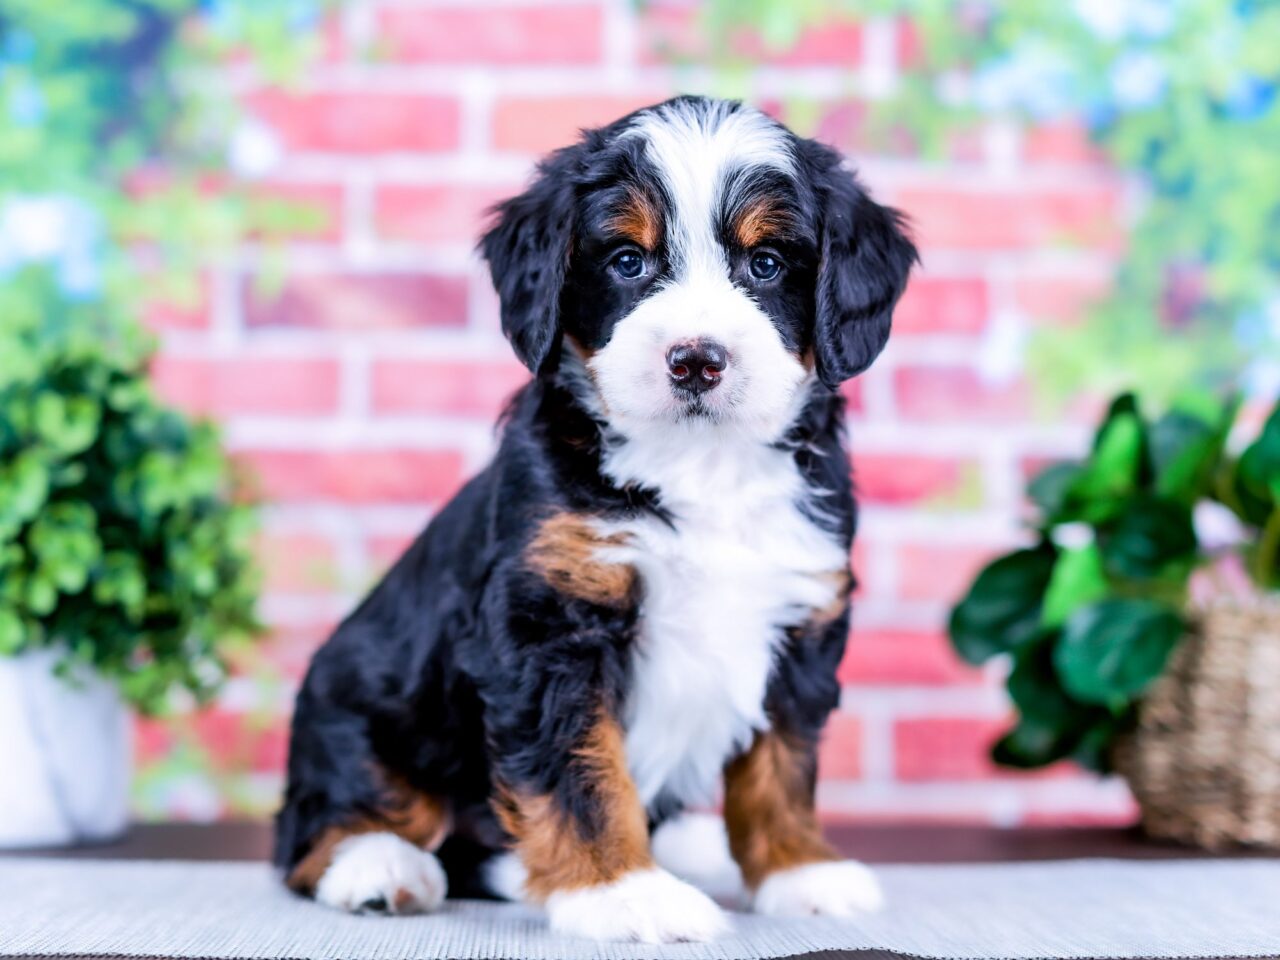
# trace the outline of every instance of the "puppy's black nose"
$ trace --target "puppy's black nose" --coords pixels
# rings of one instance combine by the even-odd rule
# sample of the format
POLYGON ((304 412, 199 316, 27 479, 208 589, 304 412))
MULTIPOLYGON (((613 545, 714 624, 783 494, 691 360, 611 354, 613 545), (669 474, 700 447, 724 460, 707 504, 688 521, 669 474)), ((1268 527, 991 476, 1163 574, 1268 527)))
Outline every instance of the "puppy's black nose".
POLYGON ((693 393, 702 393, 717 386, 728 363, 728 356, 725 347, 712 340, 701 339, 673 345, 667 354, 669 376, 674 384, 681 389, 693 393))

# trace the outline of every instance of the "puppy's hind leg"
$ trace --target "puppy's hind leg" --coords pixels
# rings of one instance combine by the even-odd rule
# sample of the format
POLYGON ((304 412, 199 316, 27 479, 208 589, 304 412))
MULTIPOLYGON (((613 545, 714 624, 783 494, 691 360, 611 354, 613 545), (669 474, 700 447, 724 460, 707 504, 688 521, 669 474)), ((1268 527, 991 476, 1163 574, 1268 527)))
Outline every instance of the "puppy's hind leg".
POLYGON ((444 802, 399 785, 388 793, 391 802, 371 813, 345 819, 321 831, 309 851, 288 873, 287 884, 296 891, 313 897, 322 904, 351 912, 402 914, 429 912, 439 908, 447 892, 446 874, 434 853, 448 830, 448 812, 444 802))
POLYGON ((444 899, 447 886, 445 874, 433 853, 450 829, 450 806, 444 799, 427 794, 384 767, 368 739, 368 719, 304 691, 295 714, 290 751, 288 792, 276 824, 276 865, 283 869, 289 888, 332 907, 354 912, 416 913, 436 909, 444 899))

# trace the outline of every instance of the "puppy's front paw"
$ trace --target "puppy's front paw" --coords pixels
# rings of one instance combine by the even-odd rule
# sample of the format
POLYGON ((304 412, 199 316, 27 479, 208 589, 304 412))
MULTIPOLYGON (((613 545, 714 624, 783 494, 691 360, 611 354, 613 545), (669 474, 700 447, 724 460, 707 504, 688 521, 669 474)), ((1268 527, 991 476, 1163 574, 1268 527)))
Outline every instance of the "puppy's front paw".
POLYGON ((728 920, 721 908, 702 892, 661 869, 654 868, 630 873, 610 884, 554 893, 546 900, 551 929, 559 932, 597 940, 657 943, 708 941, 728 930, 728 920))
POLYGON ((443 869, 434 856, 394 834, 378 832, 351 836, 337 845, 331 862, 316 887, 315 898, 320 903, 350 912, 404 914, 429 912, 439 907, 446 895, 447 883, 443 869))
POLYGON ((809 864, 776 872, 766 878, 755 894, 753 905, 755 912, 775 916, 795 916, 818 915, 840 917, 879 910, 883 906, 884 898, 878 881, 870 869, 858 861, 834 861, 809 864))

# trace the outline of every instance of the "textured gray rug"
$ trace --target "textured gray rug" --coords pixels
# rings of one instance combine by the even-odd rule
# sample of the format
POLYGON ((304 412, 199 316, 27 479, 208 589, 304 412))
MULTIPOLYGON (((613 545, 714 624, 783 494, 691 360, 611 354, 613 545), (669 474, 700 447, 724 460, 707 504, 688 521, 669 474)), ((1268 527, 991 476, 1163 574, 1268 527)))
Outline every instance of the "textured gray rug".
POLYGON ((516 905, 450 902, 441 914, 418 918, 349 917, 285 894, 265 865, 237 863, 124 862, 0 859, 0 956, 80 954, 257 960, 288 958, 323 960, 410 960, 416 958, 575 960, 590 958, 771 958, 832 949, 877 949, 938 958, 1165 958, 1280 955, 1280 861, 1123 862, 1094 860, 1043 864, 885 867, 879 870, 890 905, 883 913, 855 921, 771 920, 735 913, 733 934, 712 944, 659 947, 577 941, 548 934, 539 911, 516 905))

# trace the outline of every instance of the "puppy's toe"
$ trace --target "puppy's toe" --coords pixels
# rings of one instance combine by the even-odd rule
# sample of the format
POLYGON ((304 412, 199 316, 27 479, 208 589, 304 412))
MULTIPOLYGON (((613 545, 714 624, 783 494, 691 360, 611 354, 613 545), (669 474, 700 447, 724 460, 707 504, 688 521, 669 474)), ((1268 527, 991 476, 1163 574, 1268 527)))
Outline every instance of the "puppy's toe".
POLYGON ((722 909, 700 891, 663 870, 655 868, 631 873, 610 884, 551 894, 546 903, 552 929, 566 934, 604 941, 635 941, 651 943, 700 942, 712 939, 728 929, 728 920, 722 909))
POLYGON ((315 896, 317 901, 331 907, 357 913, 413 914, 433 911, 441 905, 447 892, 447 883, 443 869, 435 857, 394 834, 381 832, 351 836, 335 847, 332 861, 317 885, 315 896))
POLYGON ((779 871, 768 876, 758 889, 753 900, 753 907, 756 912, 776 916, 804 916, 808 915, 847 916, 879 910, 884 902, 882 890, 873 872, 863 864, 856 861, 836 861, 810 864, 779 871))

